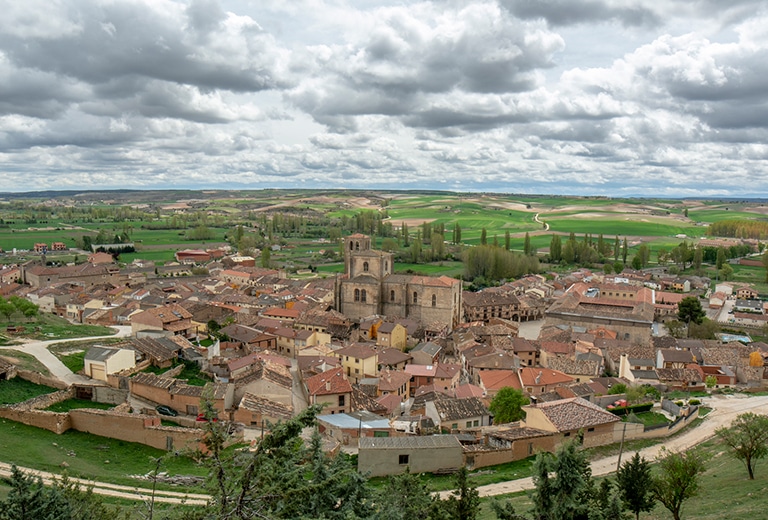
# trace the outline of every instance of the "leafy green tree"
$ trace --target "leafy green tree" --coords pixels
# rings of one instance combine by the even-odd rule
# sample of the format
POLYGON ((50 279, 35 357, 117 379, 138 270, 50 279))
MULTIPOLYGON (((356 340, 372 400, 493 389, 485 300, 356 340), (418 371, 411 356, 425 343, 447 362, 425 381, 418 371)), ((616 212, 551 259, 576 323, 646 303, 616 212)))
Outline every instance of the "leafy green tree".
POLYGON ((624 269, 624 263, 620 261, 616 261, 615 263, 614 261, 613 268, 615 273, 620 274, 624 269))
POLYGON ((269 268, 271 264, 271 249, 269 245, 265 244, 261 251, 261 267, 265 268, 269 268))
POLYGON ((723 266, 726 260, 726 256, 724 247, 719 247, 717 250, 716 265, 716 269, 720 270, 723 266))
POLYGON ((768 249, 766 249, 761 258, 763 267, 764 267, 766 271, 765 274, 765 282, 768 283, 768 249))
POLYGON ((503 387, 496 394, 489 405, 489 409, 494 416, 494 423, 498 424, 512 422, 521 420, 525 418, 525 413, 521 407, 529 403, 529 399, 524 395, 522 391, 511 387, 503 387))
POLYGON ((550 258, 551 263, 559 263, 562 258, 562 244, 560 236, 556 234, 553 234, 550 243, 550 253, 549 251, 550 258))
POLYGON ((729 280, 732 275, 733 275, 734 271, 734 269, 728 264, 723 264, 719 271, 721 276, 723 280, 729 280))
POLYGON ((461 229, 460 225, 457 221, 454 226, 453 236, 453 240, 454 244, 460 244, 461 242, 461 229))
POLYGON ((511 238, 509 230, 506 230, 505 233, 505 248, 507 251, 510 250, 511 244, 511 238))
POLYGON ((717 436, 729 449, 733 456, 744 463, 747 469, 750 480, 754 480, 754 469, 757 462, 768 455, 768 416, 748 412, 738 415, 729 427, 718 428, 715 432, 717 436))
POLYGON ((529 256, 533 253, 532 252, 531 240, 528 232, 525 233, 524 242, 524 254, 529 256))
POLYGON ((686 452, 672 452, 662 448, 661 455, 657 460, 659 473, 653 477, 651 487, 651 495, 672 513, 674 520, 680 520, 683 503, 698 494, 700 483, 700 476, 705 470, 703 459, 697 451, 693 450, 686 452))
POLYGON ((481 230, 480 242, 482 245, 486 245, 487 243, 487 232, 485 228, 483 227, 481 230))
POLYGON ((619 492, 622 500, 627 509, 635 514, 637 520, 639 519, 640 512, 649 512, 655 505, 654 499, 651 495, 652 476, 650 463, 637 452, 632 458, 621 466, 616 476, 619 492))
POLYGON ((715 387, 717 384, 717 380, 716 376, 712 375, 708 375, 705 380, 705 385, 707 389, 711 389, 715 387))
POLYGON ((678 317, 681 322, 700 324, 702 323, 706 315, 698 298, 693 296, 689 296, 682 299, 678 305, 678 317))

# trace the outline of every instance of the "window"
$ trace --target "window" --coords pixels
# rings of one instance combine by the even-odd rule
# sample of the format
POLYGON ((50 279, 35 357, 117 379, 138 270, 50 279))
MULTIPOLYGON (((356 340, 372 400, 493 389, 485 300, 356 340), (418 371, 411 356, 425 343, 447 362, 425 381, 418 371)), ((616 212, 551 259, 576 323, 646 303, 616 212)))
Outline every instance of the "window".
POLYGON ((356 368, 355 370, 355 374, 359 374, 359 372, 360 374, 359 369, 356 368))
POLYGON ((359 289, 355 289, 354 292, 354 301, 360 301, 360 291, 359 289))
POLYGON ((360 247, 360 246, 359 242, 356 242, 355 245, 355 250, 359 251, 360 247))
POLYGON ((532 455, 533 453, 533 443, 528 443, 528 455, 532 455))
POLYGON ((592 428, 588 428, 587 432, 588 431, 589 432, 593 432, 595 429, 593 426, 592 428))
POLYGON ((398 461, 400 465, 405 465, 409 464, 409 455, 407 454, 400 454, 398 457, 399 460, 398 461))
POLYGON ((388 263, 386 260, 384 263, 384 270, 387 271, 388 271, 388 263))
POLYGON ((479 420, 474 420, 473 425, 473 426, 478 427, 479 425, 479 420))
POLYGON ((390 301, 393 302, 395 301, 395 292, 396 291, 392 290, 390 292, 390 301))
POLYGON ((345 406, 345 396, 343 395, 339 395, 338 398, 338 406, 340 407, 345 406))
POLYGON ((354 247, 352 241, 351 243, 350 241, 349 246, 350 251, 352 251, 354 247))
POLYGON ((432 307, 436 307, 436 299, 437 301, 436 295, 433 294, 431 303, 432 307))
POLYGON ((363 289, 361 292, 361 302, 365 303, 367 300, 367 295, 366 290, 363 289))
POLYGON ((453 423, 452 426, 452 430, 457 430, 458 428, 458 423, 453 423))
POLYGON ((466 423, 466 427, 468 428, 472 427, 472 421, 467 421, 466 423))
POLYGON ((413 295, 413 304, 416 304, 418 299, 418 297, 417 292, 414 292, 413 295))
POLYGON ((354 359, 356 364, 359 364, 360 362, 360 358, 356 358, 354 359))
POLYGON ((566 432, 564 435, 564 437, 570 437, 571 433, 570 432, 566 432))
POLYGON ((364 262, 363 265, 363 270, 364 272, 368 272, 369 270, 369 264, 368 262, 364 262))

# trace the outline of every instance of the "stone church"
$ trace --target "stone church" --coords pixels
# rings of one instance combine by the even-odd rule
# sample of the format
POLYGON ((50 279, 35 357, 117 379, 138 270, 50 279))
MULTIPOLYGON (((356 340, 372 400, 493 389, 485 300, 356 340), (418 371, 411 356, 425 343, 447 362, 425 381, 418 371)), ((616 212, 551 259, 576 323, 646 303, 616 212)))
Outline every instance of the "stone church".
POLYGON ((393 253, 371 249, 371 238, 361 234, 354 234, 344 238, 345 264, 345 275, 337 278, 335 290, 335 308, 350 319, 358 320, 373 315, 412 319, 418 321, 429 331, 450 331, 460 322, 462 305, 462 282, 446 276, 435 277, 401 274, 393 274, 393 253))

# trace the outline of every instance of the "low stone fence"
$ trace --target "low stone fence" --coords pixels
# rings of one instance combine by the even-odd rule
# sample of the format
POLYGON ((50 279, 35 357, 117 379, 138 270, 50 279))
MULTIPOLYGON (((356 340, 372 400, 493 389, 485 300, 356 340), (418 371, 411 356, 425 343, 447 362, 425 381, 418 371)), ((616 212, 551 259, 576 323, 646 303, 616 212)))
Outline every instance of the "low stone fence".
POLYGON ((48 386, 62 390, 67 388, 68 384, 54 377, 44 375, 36 372, 18 369, 16 375, 22 379, 36 384, 48 386))

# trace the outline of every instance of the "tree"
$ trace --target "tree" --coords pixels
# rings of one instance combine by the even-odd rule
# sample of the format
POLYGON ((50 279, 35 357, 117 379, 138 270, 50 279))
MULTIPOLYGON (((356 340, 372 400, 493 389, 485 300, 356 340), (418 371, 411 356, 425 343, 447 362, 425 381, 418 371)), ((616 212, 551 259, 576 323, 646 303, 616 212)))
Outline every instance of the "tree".
POLYGON ((468 479, 468 469, 463 465, 455 475, 454 482, 454 488, 444 507, 449 514, 451 520, 475 520, 479 512, 480 502, 479 493, 476 487, 470 485, 468 479))
MULTIPOLYGON (((505 230, 505 250, 510 250, 511 244, 511 238, 509 230, 505 230)), ((527 232, 526 235, 527 237, 527 232)))
POLYGON ((749 367, 763 367, 764 363, 762 355, 759 351, 752 351, 749 356, 749 367))
POLYGON ((624 505, 632 512, 636 515, 636 519, 639 520, 639 516, 640 512, 649 512, 654 506, 654 500, 651 494, 652 477, 650 463, 637 452, 633 457, 622 465, 616 475, 619 492, 624 505))
POLYGON ((661 454, 657 460, 660 473, 652 478, 651 495, 672 513, 674 520, 680 520, 680 514, 684 501, 698 494, 699 486, 699 476, 705 469, 702 457, 694 449, 687 452, 672 452, 662 448, 661 454))
POLYGON ((765 278, 765 282, 768 283, 768 249, 766 249, 762 256, 762 264, 765 269, 766 269, 765 278))
POLYGON ((460 225, 457 221, 454 226, 453 239, 454 244, 460 244, 461 242, 461 229, 460 225))
POLYGON ((525 413, 521 407, 529 403, 529 399, 524 395, 522 391, 511 387, 504 387, 499 390, 490 403, 489 409, 494 416, 494 423, 507 423, 521 420, 525 417, 525 413))
POLYGON ((435 498, 429 490, 426 483, 420 479, 418 475, 411 474, 407 467, 405 473, 388 477, 385 484, 376 496, 377 509, 373 515, 374 520, 392 520, 429 519, 439 500, 435 498))
POLYGON ((726 256, 724 247, 719 247, 717 250, 716 265, 716 269, 720 270, 723 266, 726 260, 726 256))
POLYGON ((533 506, 533 517, 539 519, 552 519, 573 520, 579 518, 585 518, 589 509, 589 501, 592 495, 591 469, 585 455, 577 450, 575 442, 568 442, 559 447, 554 455, 546 452, 538 454, 533 464, 533 478, 535 489, 531 495, 533 506))
POLYGON ((686 335, 686 327, 684 323, 678 320, 665 321, 665 325, 670 335, 675 338, 684 338, 686 335))
POLYGON ((708 375, 705 380, 705 385, 707 389, 711 389, 715 387, 717 384, 717 380, 716 376, 712 375, 708 375))
POLYGON ((738 415, 729 427, 718 428, 715 432, 717 436, 730 450, 733 456, 744 463, 747 469, 750 480, 754 480, 754 469, 758 460, 764 458, 768 455, 768 416, 748 412, 738 415))
POLYGON ((532 254, 531 245, 531 240, 528 232, 526 232, 524 238, 524 254, 529 256, 532 254))
POLYGON ((685 323, 690 323, 701 324, 706 315, 698 298, 693 296, 689 296, 682 299, 678 305, 678 316, 680 320, 685 323))
POLYGON ((623 241, 621 253, 622 259, 622 263, 626 265, 627 261, 628 249, 628 242, 626 236, 623 241))
POLYGON ((265 268, 269 268, 271 263, 271 247, 267 244, 262 248, 261 255, 261 267, 265 268))
POLYGON ((734 269, 728 264, 723 264, 723 265, 720 269, 720 276, 721 276, 723 280, 729 280, 732 275, 733 275, 734 271, 734 269))
POLYGON ((550 242, 550 252, 549 254, 551 263, 559 263, 562 258, 562 244, 560 236, 554 233, 550 242))
POLYGON ((480 242, 482 245, 486 245, 487 243, 487 232, 485 228, 483 227, 481 230, 480 242))

